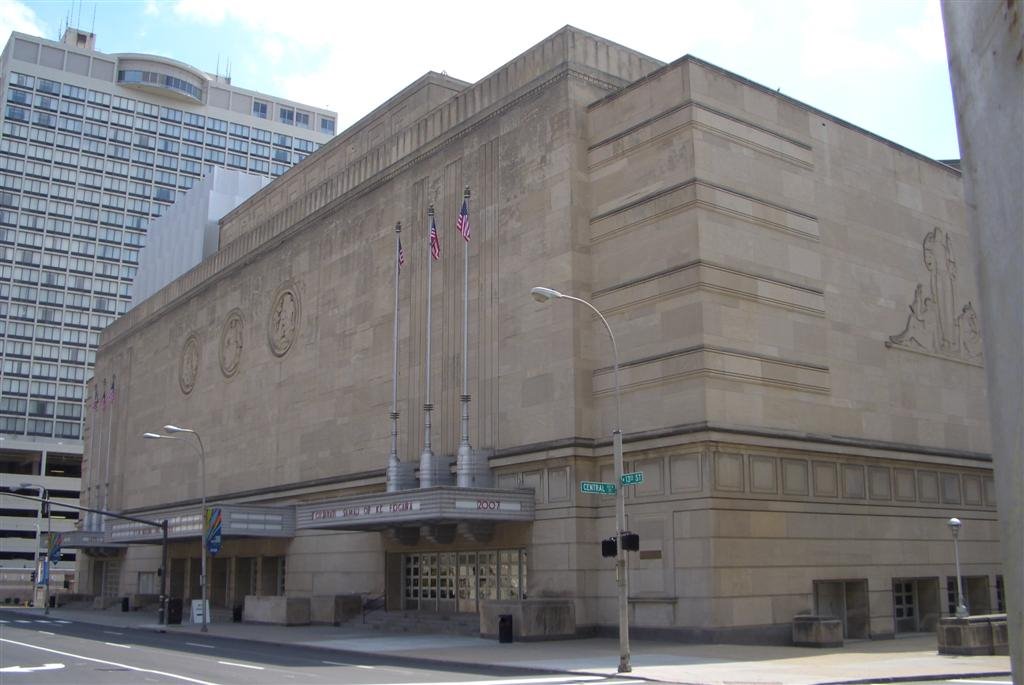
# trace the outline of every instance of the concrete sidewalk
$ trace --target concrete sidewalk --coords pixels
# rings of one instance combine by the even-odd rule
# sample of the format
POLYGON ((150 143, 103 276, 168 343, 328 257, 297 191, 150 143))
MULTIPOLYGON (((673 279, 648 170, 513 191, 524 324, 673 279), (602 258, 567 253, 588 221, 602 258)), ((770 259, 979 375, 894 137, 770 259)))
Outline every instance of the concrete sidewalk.
MULTIPOLYGON (((925 634, 884 641, 851 641, 841 649, 822 649, 728 645, 697 645, 633 640, 631 646, 633 677, 663 682, 735 685, 741 683, 803 685, 826 683, 884 681, 949 677, 1009 675, 1010 665, 1008 656, 953 657, 937 655, 935 635, 925 634)), ((507 644, 471 637, 433 634, 385 633, 363 629, 358 623, 344 626, 279 626, 233 623, 210 623, 209 636, 298 645, 334 650, 379 654, 452 663, 524 667, 565 672, 614 675, 618 661, 618 640, 602 638, 507 644)), ((160 629, 154 612, 128 612, 57 608, 46 617, 41 609, 16 609, 34 619, 66 620, 130 629, 160 629)), ((200 633, 199 625, 186 624, 167 627, 168 632, 191 634, 200 633)), ((13 620, 14 609, 0 612, 0 619, 13 620)))

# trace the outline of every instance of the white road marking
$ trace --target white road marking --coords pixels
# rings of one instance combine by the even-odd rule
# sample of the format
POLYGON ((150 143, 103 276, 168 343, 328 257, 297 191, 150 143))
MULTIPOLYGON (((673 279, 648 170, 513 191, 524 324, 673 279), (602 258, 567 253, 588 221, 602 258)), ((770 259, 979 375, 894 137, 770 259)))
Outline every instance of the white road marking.
POLYGON ((337 662, 325 660, 323 660, 322 663, 330 665, 345 666, 353 666, 354 664, 349 663, 337 662))
POLYGON ((8 624, 9 622, 9 621, 4 619, 0 619, 0 624, 8 624))
POLYGON ((16 641, 4 638, 0 638, 0 643, 7 643, 12 644, 69 657, 81 659, 87 661, 124 668, 133 671, 143 673, 149 673, 163 676, 201 685, 218 685, 214 683, 167 672, 137 667, 121 663, 98 659, 77 654, 52 649, 26 643, 16 641))
POLYGON ((211 649, 215 649, 215 646, 211 645, 204 644, 198 643, 186 642, 185 644, 187 645, 204 648, 211 649))
POLYGON ((39 629, 38 633, 44 635, 51 636, 55 636, 55 634, 51 632, 40 630, 39 629))
POLYGON ((113 635, 115 635, 120 636, 125 634, 121 632, 111 631, 103 631, 103 633, 113 635))
POLYGON ((0 668, 0 673, 25 673, 37 671, 56 670, 65 668, 65 665, 61 663, 49 663, 34 667, 16 666, 4 667, 0 668))
POLYGON ((129 645, 122 644, 109 642, 105 642, 106 645, 129 649, 132 647, 129 645))
POLYGON ((239 667, 244 668, 255 670, 265 670, 264 667, 233 662, 223 661, 218 661, 217 663, 224 665, 239 667))
POLYGON ((59 620, 59 619, 54 622, 61 624, 68 624, 72 623, 71 621, 63 620, 59 620))
POLYGON ((35 622, 38 623, 48 624, 52 623, 52 621, 45 619, 36 619, 35 622))
POLYGON ((15 618, 15 622, 21 624, 27 624, 32 622, 28 620, 16 619, 15 618))
POLYGON ((371 670, 374 668, 373 666, 356 664, 357 669, 358 668, 364 669, 371 670))
POLYGON ((619 683, 635 682, 637 681, 614 680, 607 680, 601 676, 579 676, 570 675, 566 676, 532 677, 470 681, 458 681, 433 683, 429 685, 529 685, 587 683, 597 681, 602 681, 601 685, 619 683))
POLYGON ((967 679, 960 679, 958 680, 951 680, 952 683, 962 683, 974 685, 1012 685, 1011 680, 989 680, 967 679))

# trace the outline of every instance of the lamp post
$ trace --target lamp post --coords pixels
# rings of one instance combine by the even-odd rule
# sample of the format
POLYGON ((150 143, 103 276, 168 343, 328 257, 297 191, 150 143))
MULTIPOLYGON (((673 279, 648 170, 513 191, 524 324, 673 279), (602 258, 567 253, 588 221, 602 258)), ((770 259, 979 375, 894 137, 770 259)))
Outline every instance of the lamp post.
MULTIPOLYGON (((202 607, 202 632, 208 632, 208 609, 207 546, 206 536, 207 532, 206 479, 205 450, 200 436, 195 430, 176 426, 168 424, 163 427, 167 433, 186 433, 195 436, 198 445, 188 441, 199 454, 201 470, 201 516, 200 520, 201 530, 200 538, 201 546, 201 571, 200 578, 202 607)), ((150 439, 185 440, 185 438, 172 435, 163 435, 155 433, 144 433, 143 438, 150 439)))
POLYGON ((956 618, 966 618, 969 613, 964 601, 958 546, 958 539, 961 528, 963 524, 959 519, 954 517, 949 519, 947 523, 951 531, 954 543, 955 568, 957 587, 957 595, 956 618))
POLYGON ((583 304, 597 314, 604 325, 611 341, 614 366, 615 425, 612 433, 614 467, 616 478, 616 530, 617 543, 616 566, 616 580, 618 587, 619 638, 620 648, 620 657, 618 673, 631 672, 629 637, 627 567, 626 556, 623 544, 623 534, 626 528, 625 513, 625 492, 621 482, 624 471, 621 424, 621 409, 619 375, 619 362, 616 342, 608 321, 596 307, 587 301, 546 287, 533 287, 530 295, 537 301, 543 303, 553 299, 564 299, 583 304))
MULTIPOLYGON (((35 545, 33 559, 33 565, 36 575, 36 584, 42 569, 39 564, 40 530, 40 519, 44 510, 46 510, 48 542, 52 532, 48 488, 39 484, 23 483, 18 486, 18 489, 37 489, 40 499, 40 506, 37 512, 36 525, 35 545)), ((46 589, 43 596, 44 614, 49 614, 49 560, 44 562, 46 569, 46 589)), ((32 592, 33 602, 35 599, 37 585, 33 583, 32 592)))

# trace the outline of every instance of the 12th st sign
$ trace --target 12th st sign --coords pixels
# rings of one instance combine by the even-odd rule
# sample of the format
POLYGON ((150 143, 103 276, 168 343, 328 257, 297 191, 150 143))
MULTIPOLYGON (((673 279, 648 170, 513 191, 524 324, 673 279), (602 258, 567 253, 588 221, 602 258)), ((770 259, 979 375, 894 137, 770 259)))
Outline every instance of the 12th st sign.
POLYGON ((614 483, 580 481, 580 492, 584 494, 599 494, 612 495, 616 494, 617 488, 614 483))

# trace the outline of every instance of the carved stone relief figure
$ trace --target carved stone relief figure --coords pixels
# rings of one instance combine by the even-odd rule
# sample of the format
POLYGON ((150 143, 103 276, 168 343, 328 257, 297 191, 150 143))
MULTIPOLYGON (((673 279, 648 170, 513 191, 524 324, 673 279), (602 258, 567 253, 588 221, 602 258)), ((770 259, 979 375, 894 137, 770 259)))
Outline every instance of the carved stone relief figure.
POLYGON ((925 285, 920 283, 916 286, 905 328, 899 333, 889 337, 886 346, 927 352, 969 361, 981 361, 981 343, 980 328, 973 306, 969 301, 960 311, 957 306, 957 265, 953 255, 951 237, 937 227, 926 235, 923 241, 923 262, 929 273, 928 291, 924 291, 925 285))
POLYGON ((199 362, 199 347, 198 340, 194 334, 188 337, 183 347, 180 361, 179 376, 179 384, 183 393, 187 395, 191 393, 194 388, 198 374, 199 362))
POLYGON ((963 308, 958 320, 958 325, 961 335, 961 353, 970 360, 980 360, 982 355, 982 343, 979 323, 975 312, 972 303, 968 302, 963 308))
POLYGON ((244 344, 243 331, 244 321, 240 310, 236 309, 229 314, 222 329, 220 352, 220 366, 225 377, 231 377, 236 373, 239 367, 244 344))
POLYGON ((301 312, 299 299, 297 291, 290 287, 280 289, 273 302, 268 320, 268 339, 272 352, 277 356, 283 356, 291 346, 296 336, 301 312))

